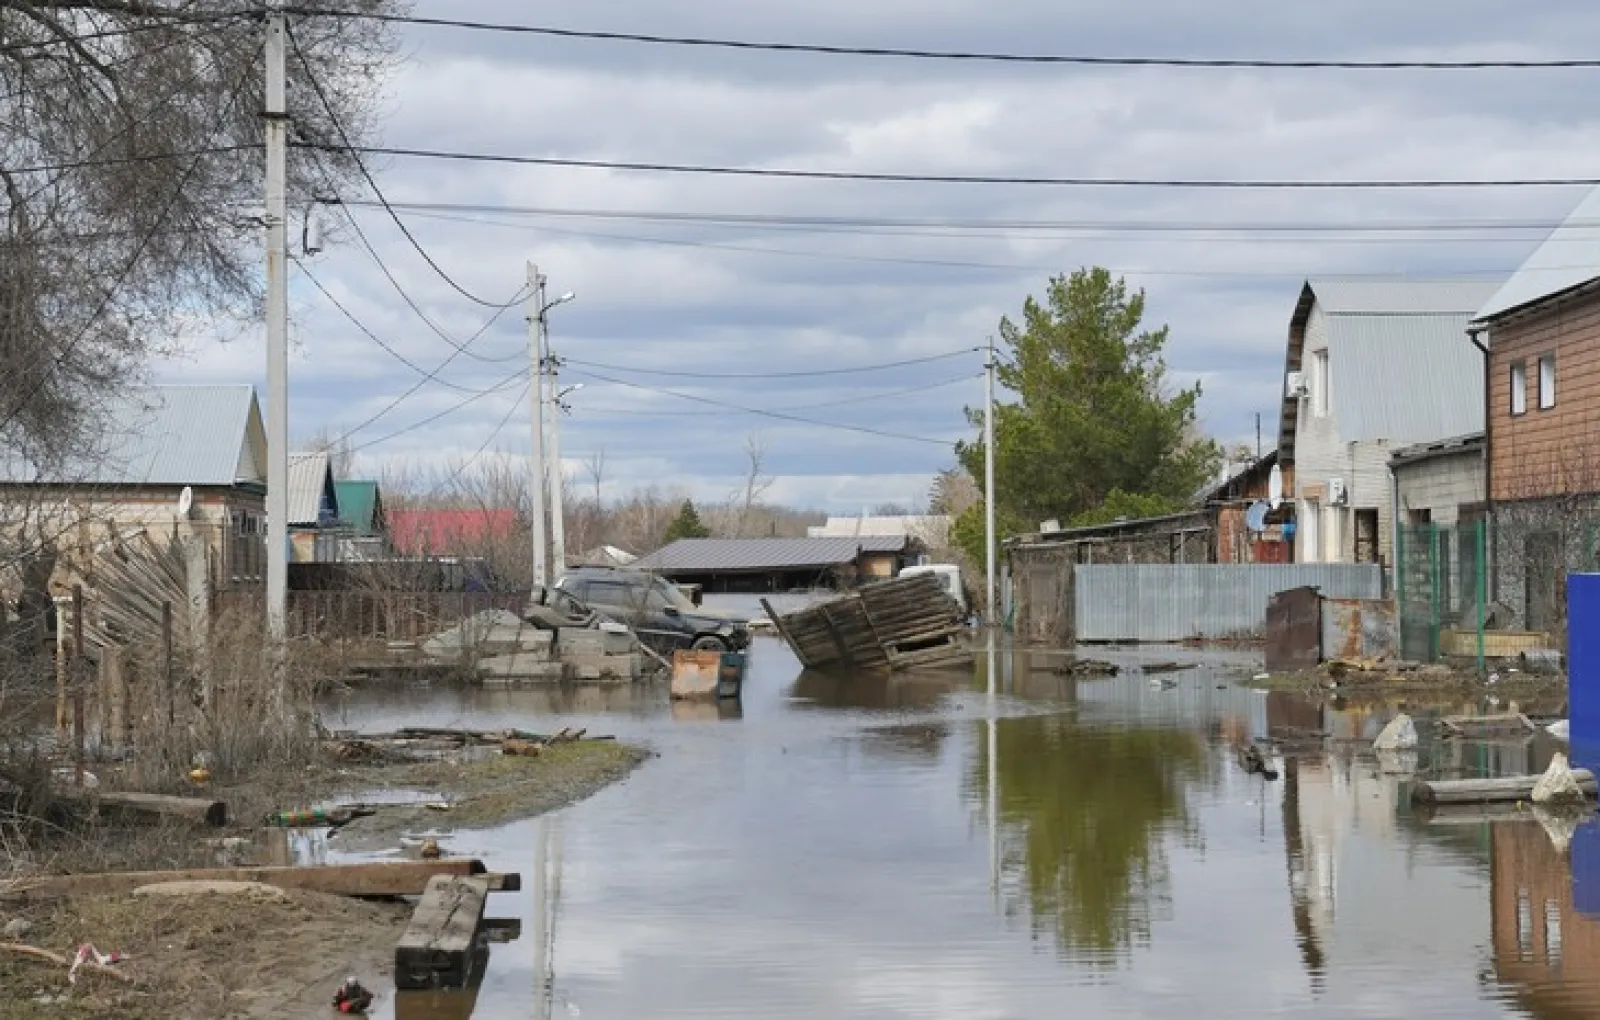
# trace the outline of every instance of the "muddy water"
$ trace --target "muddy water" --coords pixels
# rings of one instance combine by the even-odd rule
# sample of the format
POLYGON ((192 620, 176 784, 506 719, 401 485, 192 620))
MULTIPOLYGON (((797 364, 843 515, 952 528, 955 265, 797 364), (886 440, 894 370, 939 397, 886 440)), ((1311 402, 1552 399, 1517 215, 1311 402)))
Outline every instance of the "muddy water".
MULTIPOLYGON (((1358 751, 1396 709, 1383 704, 1326 710, 1232 685, 1250 661, 1212 656, 1201 667, 1152 679, 1136 672, 1111 680, 1075 680, 1049 673, 1050 659, 1000 654, 992 704, 983 664, 976 675, 849 681, 806 676, 776 641, 759 639, 740 710, 672 706, 661 692, 358 692, 330 709, 346 724, 384 728, 405 722, 538 728, 551 717, 652 745, 661 755, 624 783, 566 811, 493 831, 453 835, 449 848, 523 874, 524 892, 495 894, 491 914, 522 918, 521 938, 494 946, 486 978, 473 996, 383 1002, 379 1017, 791 1018, 1384 1017, 1600 1016, 1600 913, 1600 870, 1591 833, 1580 832, 1567 862, 1538 823, 1428 825, 1409 814, 1398 768, 1462 774, 1541 767, 1551 750, 1544 742, 1423 747, 1413 759, 1381 763, 1358 751), (1333 733, 1329 748, 1277 761, 1278 782, 1242 772, 1228 742, 1312 730, 1333 733)), ((1124 662, 1194 657, 1166 650, 1121 654, 1124 662)))

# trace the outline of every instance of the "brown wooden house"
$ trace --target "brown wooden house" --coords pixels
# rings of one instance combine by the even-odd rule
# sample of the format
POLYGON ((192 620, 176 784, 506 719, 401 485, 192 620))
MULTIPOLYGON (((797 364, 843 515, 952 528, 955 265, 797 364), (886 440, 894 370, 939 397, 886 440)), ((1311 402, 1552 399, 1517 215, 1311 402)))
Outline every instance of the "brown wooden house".
POLYGON ((1600 231, 1589 225, 1600 213, 1600 188, 1587 198, 1475 316, 1468 331, 1486 359, 1486 432, 1487 494, 1493 518, 1492 596, 1512 614, 1518 628, 1550 633, 1559 643, 1565 636, 1565 573, 1596 569, 1600 544, 1600 231))

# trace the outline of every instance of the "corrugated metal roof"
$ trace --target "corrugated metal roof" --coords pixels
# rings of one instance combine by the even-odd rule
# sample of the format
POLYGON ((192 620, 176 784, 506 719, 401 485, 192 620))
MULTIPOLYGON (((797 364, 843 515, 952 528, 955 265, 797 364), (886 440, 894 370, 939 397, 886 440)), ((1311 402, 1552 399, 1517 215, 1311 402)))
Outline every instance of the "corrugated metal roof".
POLYGON ((1390 465, 1394 466, 1422 461, 1442 456, 1455 455, 1471 452, 1481 453, 1485 439, 1485 433, 1481 431, 1465 435, 1450 437, 1433 442, 1421 443, 1397 449, 1390 454, 1390 465))
POLYGON ((246 385, 128 387, 113 395, 99 414, 95 433, 82 452, 43 472, 34 464, 18 456, 0 457, 0 480, 9 482, 96 485, 231 486, 238 483, 264 484, 264 450, 252 449, 251 443, 265 443, 254 387, 246 385))
POLYGON ((1470 312, 1450 314, 1329 315, 1327 325, 1332 408, 1341 441, 1352 442, 1384 439, 1399 443, 1425 442, 1484 429, 1484 370, 1482 354, 1470 342, 1465 331, 1470 312))
MULTIPOLYGON (((323 508, 331 485, 330 457, 327 452, 291 453, 288 465, 288 520, 290 525, 313 526, 324 520, 323 508)), ((333 511, 337 516, 336 496, 333 511)))
POLYGON ((1315 279, 1307 281, 1321 309, 1330 316, 1355 315, 1397 316, 1402 315, 1459 314, 1470 315, 1476 312, 1498 287, 1498 281, 1424 280, 1361 280, 1315 279))
POLYGON ((1595 188, 1494 294, 1479 306, 1473 318, 1478 321, 1494 318, 1532 303, 1600 278, 1600 188, 1595 188))
POLYGON ((681 539, 636 561, 634 567, 667 573, 680 572, 705 572, 821 568, 852 562, 860 552, 891 553, 904 551, 908 538, 902 536, 866 536, 841 538, 692 539, 681 539))

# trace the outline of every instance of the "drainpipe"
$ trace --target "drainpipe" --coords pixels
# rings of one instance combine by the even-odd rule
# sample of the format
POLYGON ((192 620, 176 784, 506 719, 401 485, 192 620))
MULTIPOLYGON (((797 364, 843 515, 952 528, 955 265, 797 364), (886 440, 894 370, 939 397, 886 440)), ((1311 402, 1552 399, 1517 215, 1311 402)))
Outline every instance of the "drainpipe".
MULTIPOLYGON (((1484 495, 1483 545, 1482 556, 1486 563, 1485 576, 1488 580, 1487 587, 1497 587, 1497 572, 1493 569, 1490 530, 1493 525, 1493 498, 1490 473, 1492 461, 1492 431, 1490 427, 1492 402, 1491 354, 1489 344, 1479 338, 1488 330, 1484 326, 1469 327, 1467 333, 1469 340, 1484 356, 1484 433, 1482 459, 1483 463, 1484 495)), ((1484 590, 1479 593, 1479 606, 1485 606, 1495 592, 1484 590)))

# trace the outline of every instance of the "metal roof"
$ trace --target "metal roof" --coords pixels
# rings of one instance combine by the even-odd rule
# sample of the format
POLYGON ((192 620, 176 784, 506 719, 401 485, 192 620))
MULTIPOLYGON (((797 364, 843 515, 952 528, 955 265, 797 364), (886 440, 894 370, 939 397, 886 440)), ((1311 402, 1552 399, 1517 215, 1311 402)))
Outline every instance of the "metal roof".
POLYGON ((1381 440, 1403 443, 1425 442, 1484 429, 1484 357, 1465 335, 1470 311, 1451 314, 1329 315, 1327 322, 1331 405, 1340 440, 1347 442, 1381 440))
MULTIPOLYGON (((290 525, 317 525, 323 518, 322 510, 332 488, 330 456, 327 452, 291 453, 288 465, 288 521, 290 525)), ((333 511, 337 517, 337 499, 335 494, 332 498, 334 504, 333 511)))
POLYGON ((1391 467, 1428 460, 1439 457, 1472 453, 1481 453, 1484 445, 1485 433, 1481 431, 1469 434, 1451 437, 1434 442, 1421 443, 1394 450, 1390 457, 1391 467))
POLYGON ((860 553, 896 553, 904 551, 910 541, 906 535, 838 538, 686 539, 681 539, 636 561, 634 567, 663 573, 698 572, 707 573, 769 570, 823 568, 853 562, 860 553))
POLYGON ((109 397, 83 450, 46 470, 18 455, 0 457, 0 482, 83 485, 232 486, 239 483, 264 485, 265 435, 252 385, 208 385, 204 386, 144 386, 124 388, 109 397))
POLYGON ((1471 315, 1496 291, 1498 281, 1427 280, 1360 280, 1315 279, 1306 281, 1321 308, 1328 316, 1361 315, 1391 316, 1410 315, 1455 314, 1471 315))
POLYGON ((1519 269, 1489 298, 1475 311, 1474 321, 1489 320, 1600 278, 1600 188, 1595 188, 1523 263, 1519 269))

